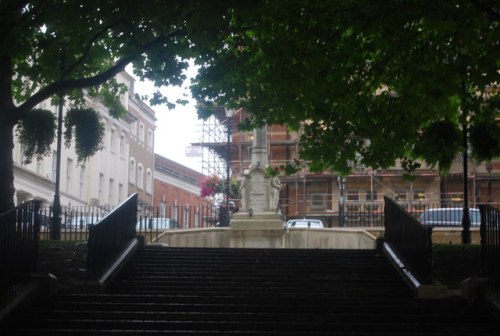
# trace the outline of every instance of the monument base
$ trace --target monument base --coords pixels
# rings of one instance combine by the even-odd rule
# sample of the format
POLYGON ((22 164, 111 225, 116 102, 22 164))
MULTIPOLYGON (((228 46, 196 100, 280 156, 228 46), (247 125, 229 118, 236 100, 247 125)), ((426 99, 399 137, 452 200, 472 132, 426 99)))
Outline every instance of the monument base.
POLYGON ((284 223, 280 215, 273 212, 262 212, 251 216, 247 213, 238 213, 240 212, 234 214, 231 220, 231 226, 230 224, 232 230, 251 230, 274 229, 278 229, 282 230, 284 227, 284 223))
POLYGON ((231 221, 230 238, 230 247, 237 248, 280 248, 284 246, 283 236, 284 238, 284 224, 280 215, 272 212, 263 212, 251 216, 246 213, 235 213, 231 221))

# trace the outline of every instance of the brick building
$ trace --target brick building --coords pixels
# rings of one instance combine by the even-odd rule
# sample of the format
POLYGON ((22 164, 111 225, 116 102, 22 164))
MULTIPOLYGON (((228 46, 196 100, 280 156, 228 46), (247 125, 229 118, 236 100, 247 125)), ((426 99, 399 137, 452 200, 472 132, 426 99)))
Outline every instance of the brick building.
MULTIPOLYGON (((355 171, 347 177, 342 177, 330 171, 311 173, 306 167, 294 175, 280 177, 282 184, 280 195, 281 211, 288 218, 309 216, 323 219, 327 226, 348 225, 381 225, 381 218, 380 214, 383 210, 383 197, 387 196, 397 199, 411 209, 416 209, 427 206, 436 206, 457 205, 463 203, 463 161, 460 154, 453 164, 448 175, 440 176, 436 170, 424 165, 417 171, 414 179, 409 181, 403 177, 404 171, 401 167, 397 166, 386 169, 373 170, 369 168, 355 171), (361 218, 360 213, 370 213, 361 218)), ((479 203, 500 203, 500 161, 496 160, 490 163, 477 164, 473 162, 468 163, 468 190, 470 206, 475 206, 479 203)), ((239 131, 236 125, 247 116, 242 110, 235 110, 230 120, 225 116, 224 108, 217 110, 214 116, 222 126, 222 133, 231 130, 230 154, 231 176, 238 177, 250 164, 253 136, 252 132, 239 131)), ((269 125, 267 129, 269 163, 271 167, 285 165, 299 158, 301 132, 291 132, 285 125, 269 125)), ((207 141, 201 145, 217 154, 222 159, 227 158, 227 143, 220 141, 207 141)))

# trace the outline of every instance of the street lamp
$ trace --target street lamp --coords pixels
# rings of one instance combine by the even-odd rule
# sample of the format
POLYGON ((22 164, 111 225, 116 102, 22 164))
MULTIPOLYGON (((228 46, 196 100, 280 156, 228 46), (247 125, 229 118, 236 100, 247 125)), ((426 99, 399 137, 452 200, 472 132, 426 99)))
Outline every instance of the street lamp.
POLYGON ((60 240, 61 236, 61 215, 60 192, 60 174, 62 143, 62 121, 63 117, 64 95, 61 90, 58 94, 58 104, 57 131, 57 140, 56 163, 55 190, 54 198, 53 203, 53 215, 51 228, 50 235, 51 240, 60 240))
POLYGON ((345 224, 345 215, 344 211, 345 201, 344 195, 345 187, 345 178, 342 176, 338 176, 339 189, 340 193, 339 198, 339 226, 344 228, 345 224))
POLYGON ((231 138, 231 134, 232 118, 233 110, 229 109, 225 109, 226 121, 227 131, 227 135, 226 158, 226 198, 227 220, 227 224, 228 226, 230 221, 229 214, 229 209, 230 189, 230 185, 231 151, 230 142, 231 138))

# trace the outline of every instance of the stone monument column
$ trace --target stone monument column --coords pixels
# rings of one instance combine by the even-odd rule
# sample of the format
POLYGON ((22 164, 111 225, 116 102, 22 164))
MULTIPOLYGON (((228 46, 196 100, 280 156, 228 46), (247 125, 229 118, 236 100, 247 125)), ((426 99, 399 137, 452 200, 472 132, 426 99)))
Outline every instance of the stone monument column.
POLYGON ((241 192, 241 210, 234 214, 231 223, 232 236, 231 237, 231 247, 280 247, 282 243, 283 227, 281 216, 277 214, 277 208, 279 201, 280 182, 277 177, 271 178, 265 176, 265 169, 269 163, 267 148, 267 126, 253 130, 253 142, 250 167, 241 174, 242 180, 240 192, 241 192))

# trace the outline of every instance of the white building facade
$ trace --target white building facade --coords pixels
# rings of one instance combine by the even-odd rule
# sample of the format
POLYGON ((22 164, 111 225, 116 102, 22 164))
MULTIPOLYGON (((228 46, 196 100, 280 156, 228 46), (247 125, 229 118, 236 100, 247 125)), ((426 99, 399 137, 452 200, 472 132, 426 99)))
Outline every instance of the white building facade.
MULTIPOLYGON (((117 119, 110 116, 108 110, 101 101, 87 96, 88 106, 98 112, 105 130, 102 146, 103 148, 83 163, 78 163, 77 157, 73 144, 67 149, 62 138, 60 172, 60 202, 62 206, 79 206, 92 205, 110 209, 116 206, 128 197, 129 193, 130 151, 130 143, 132 127, 135 121, 130 115, 117 119)), ((32 158, 32 163, 26 164, 19 141, 16 136, 13 153, 14 169, 14 186, 16 191, 13 202, 17 205, 23 202, 34 199, 41 200, 43 205, 51 205, 54 199, 57 164, 57 144, 55 140, 48 156, 32 158)), ((129 111, 130 97, 133 93, 134 79, 126 73, 122 73, 117 76, 118 83, 125 83, 131 90, 120 97, 122 105, 129 111)), ((36 107, 53 111, 56 119, 58 115, 58 107, 53 105, 47 99, 36 107)), ((63 111, 63 119, 68 107, 64 106, 63 111)))

